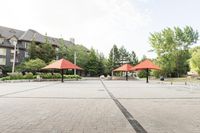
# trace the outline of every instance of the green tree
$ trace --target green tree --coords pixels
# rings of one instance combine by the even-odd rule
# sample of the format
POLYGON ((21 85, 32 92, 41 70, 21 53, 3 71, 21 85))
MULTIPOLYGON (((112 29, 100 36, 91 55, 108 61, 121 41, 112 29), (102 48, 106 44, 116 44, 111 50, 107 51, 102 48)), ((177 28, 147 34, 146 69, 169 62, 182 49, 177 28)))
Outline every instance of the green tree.
POLYGON ((121 46, 119 50, 119 54, 120 56, 119 61, 120 65, 127 63, 129 63, 129 53, 125 48, 124 46, 121 46))
POLYGON ((196 47, 192 49, 191 52, 192 56, 190 60, 189 61, 190 66, 191 70, 197 72, 199 75, 200 73, 200 47, 196 47))
POLYGON ((60 40, 59 38, 59 47, 57 52, 56 53, 59 59, 63 58, 67 58, 67 54, 68 50, 67 52, 67 46, 64 41, 65 40, 61 38, 60 40))
POLYGON ((40 52, 38 54, 39 58, 46 62, 47 63, 48 63, 56 58, 56 51, 54 47, 49 43, 48 38, 46 35, 45 39, 45 43, 40 45, 40 52))
POLYGON ((25 70, 30 71, 37 71, 46 66, 46 63, 42 60, 38 58, 36 59, 32 59, 28 61, 24 62, 24 66, 25 70))
POLYGON ((89 59, 86 66, 86 72, 89 73, 90 76, 97 76, 98 74, 98 67, 99 63, 98 58, 94 49, 91 49, 89 54, 89 58, 87 59, 89 59))
POLYGON ((160 32, 156 32, 150 35, 150 43, 157 55, 157 58, 156 63, 162 68, 161 73, 165 74, 167 76, 179 76, 185 74, 189 69, 189 65, 187 61, 190 57, 189 49, 191 45, 192 45, 197 42, 198 38, 198 32, 194 30, 191 27, 187 26, 186 27, 182 29, 178 27, 171 28, 167 28, 163 30, 160 32))
POLYGON ((110 51, 108 60, 107 64, 107 68, 110 73, 111 71, 119 66, 119 61, 120 57, 119 50, 117 46, 118 45, 113 45, 112 49, 110 51))
POLYGON ((29 59, 36 59, 37 57, 37 46, 34 40, 34 38, 28 46, 27 50, 29 55, 29 59))
POLYGON ((106 73, 109 73, 110 74, 112 70, 122 65, 123 64, 128 63, 134 65, 136 65, 138 63, 138 59, 134 51, 133 51, 130 53, 126 50, 124 46, 121 46, 119 50, 118 47, 115 45, 114 44, 111 50, 110 49, 109 57, 106 64, 106 73), (114 53, 114 57, 113 55, 114 53))
POLYGON ((75 45, 66 45, 63 39, 60 39, 60 47, 58 49, 57 54, 59 57, 60 58, 64 58, 72 62, 74 62, 75 54, 76 52, 76 64, 84 69, 85 69, 86 65, 88 61, 89 53, 90 52, 85 46, 77 44, 75 45))
MULTIPOLYGON (((138 77, 142 78, 146 77, 146 70, 140 70, 138 73, 138 77)), ((141 62, 147 59, 146 55, 143 55, 142 59, 139 61, 141 62)))
POLYGON ((98 57, 98 61, 97 72, 98 75, 102 75, 106 73, 107 73, 106 70, 106 60, 103 54, 104 53, 97 53, 98 57))
POLYGON ((138 63, 138 59, 134 51, 132 51, 132 52, 128 54, 128 62, 133 65, 139 64, 138 63))
POLYGON ((29 59, 34 59, 38 58, 43 60, 47 63, 51 62, 50 61, 55 59, 56 57, 56 51, 54 47, 53 48, 52 44, 49 43, 48 38, 46 35, 45 39, 45 43, 42 44, 38 44, 38 46, 35 41, 34 42, 34 38, 33 40, 28 46, 28 50, 27 50, 29 55, 29 59))

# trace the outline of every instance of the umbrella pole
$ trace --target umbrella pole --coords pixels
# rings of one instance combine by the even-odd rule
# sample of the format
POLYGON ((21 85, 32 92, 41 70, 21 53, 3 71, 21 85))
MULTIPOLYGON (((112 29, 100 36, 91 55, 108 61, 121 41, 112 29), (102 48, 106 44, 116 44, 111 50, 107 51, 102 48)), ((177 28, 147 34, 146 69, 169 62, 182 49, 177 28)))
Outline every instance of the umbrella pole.
POLYGON ((126 81, 128 81, 128 72, 126 72, 126 81))
POLYGON ((147 67, 146 72, 146 83, 150 82, 148 80, 148 72, 149 74, 148 69, 147 67))
POLYGON ((62 78, 61 82, 64 82, 64 78, 63 73, 64 75, 64 70, 62 68, 61 72, 62 78))

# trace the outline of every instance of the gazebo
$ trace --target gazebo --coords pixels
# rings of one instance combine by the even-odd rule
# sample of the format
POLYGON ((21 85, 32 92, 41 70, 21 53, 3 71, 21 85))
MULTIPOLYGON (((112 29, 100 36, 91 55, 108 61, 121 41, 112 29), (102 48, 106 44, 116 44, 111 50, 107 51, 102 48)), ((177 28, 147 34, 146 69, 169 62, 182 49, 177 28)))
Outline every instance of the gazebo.
POLYGON ((57 69, 61 70, 62 80, 60 81, 64 82, 64 76, 63 76, 65 68, 66 69, 72 69, 83 70, 83 69, 69 61, 64 59, 59 59, 61 60, 58 60, 50 64, 43 68, 41 69, 57 69))
POLYGON ((125 64, 123 65, 118 68, 113 70, 114 71, 119 71, 126 72, 126 80, 128 80, 128 73, 129 71, 133 71, 133 66, 129 64, 125 64))
POLYGON ((160 70, 160 67, 159 67, 152 63, 152 61, 148 59, 147 59, 143 61, 138 64, 139 65, 134 66, 132 70, 136 71, 141 70, 146 70, 146 83, 150 82, 148 80, 148 78, 149 74, 148 76, 149 70, 149 69, 160 70))

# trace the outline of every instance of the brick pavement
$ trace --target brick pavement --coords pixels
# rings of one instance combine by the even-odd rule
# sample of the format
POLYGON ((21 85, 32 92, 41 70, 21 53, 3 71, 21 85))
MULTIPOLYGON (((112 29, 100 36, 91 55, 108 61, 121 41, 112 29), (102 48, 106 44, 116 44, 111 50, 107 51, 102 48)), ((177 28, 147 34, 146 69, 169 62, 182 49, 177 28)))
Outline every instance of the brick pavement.
POLYGON ((0 126, 1 132, 12 133, 29 133, 42 132, 61 133, 133 133, 135 132, 123 115, 113 102, 105 91, 100 81, 70 81, 62 84, 57 82, 53 83, 52 82, 46 83, 47 82, 37 83, 25 83, 5 84, 1 84, 0 91, 0 95, 4 95, 0 99, 0 126), (17 93, 15 92, 21 91, 21 89, 25 91, 17 93))
POLYGON ((142 81, 133 81, 129 82, 123 81, 116 82, 105 82, 110 91, 116 96, 121 103, 140 123, 149 133, 200 133, 200 88, 190 88, 190 86, 180 85, 172 85, 149 83, 151 84, 146 84, 142 81))
MULTIPOLYGON (((11 133, 36 133, 50 132, 53 133, 132 133, 136 132, 108 94, 99 80, 87 80, 85 81, 68 81, 63 83, 57 82, 47 82, 1 83, 0 86, 0 132, 11 133)), ((104 81, 104 83, 108 89, 115 97, 127 110, 144 128, 149 133, 200 133, 200 88, 190 89, 188 86, 159 84, 155 83, 146 84, 142 81, 104 81)))

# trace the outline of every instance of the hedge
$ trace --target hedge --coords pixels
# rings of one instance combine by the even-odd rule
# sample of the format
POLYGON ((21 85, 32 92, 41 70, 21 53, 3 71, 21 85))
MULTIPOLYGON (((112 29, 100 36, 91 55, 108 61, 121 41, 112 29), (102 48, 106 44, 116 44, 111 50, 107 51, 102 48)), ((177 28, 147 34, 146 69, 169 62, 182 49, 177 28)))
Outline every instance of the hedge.
MULTIPOLYGON (((9 76, 8 76, 1 78, 0 79, 1 80, 13 80, 28 79, 36 79, 38 76, 39 75, 40 78, 45 79, 59 79, 63 76, 59 73, 52 73, 54 74, 50 73, 42 73, 37 75, 33 75, 32 73, 27 73, 24 75, 23 75, 20 73, 13 73, 15 74, 10 73, 9 76)), ((78 75, 64 75, 64 78, 67 79, 80 79, 82 78, 78 75)))

